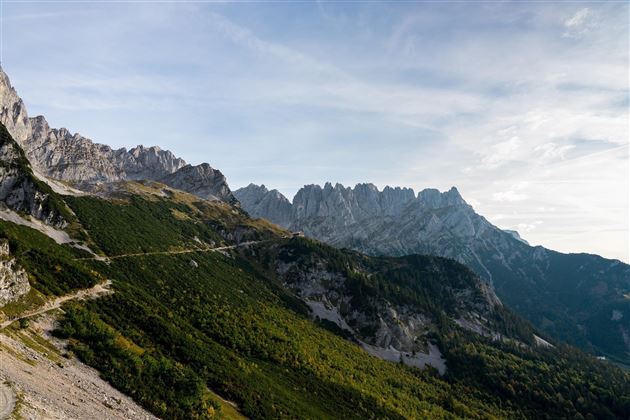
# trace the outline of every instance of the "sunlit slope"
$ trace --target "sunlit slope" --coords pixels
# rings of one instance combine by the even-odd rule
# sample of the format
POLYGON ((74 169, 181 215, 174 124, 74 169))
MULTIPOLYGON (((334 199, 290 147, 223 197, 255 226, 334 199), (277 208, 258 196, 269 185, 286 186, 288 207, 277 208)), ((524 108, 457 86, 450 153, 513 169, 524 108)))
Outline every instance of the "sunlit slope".
MULTIPOLYGON (((16 255, 33 276, 33 287, 52 293, 93 285, 103 279, 112 279, 114 294, 92 301, 68 303, 58 334, 70 339, 70 349, 87 363, 97 368, 108 381, 162 418, 205 418, 221 415, 220 405, 211 392, 236 403, 240 412, 251 418, 450 418, 454 417, 495 418, 594 416, 607 419, 629 415, 630 379, 618 370, 565 348, 544 350, 518 342, 495 342, 457 327, 449 318, 451 304, 464 295, 451 296, 448 291, 477 286, 460 265, 443 259, 375 259, 335 249, 300 238, 290 239, 287 231, 250 219, 236 208, 219 203, 209 203, 174 192, 165 193, 160 186, 133 183, 104 199, 95 197, 64 197, 83 227, 91 247, 104 256, 120 256, 101 262, 81 251, 58 245, 33 230, 3 223, 1 235, 9 238, 16 255), (390 302, 408 299, 407 290, 427 298, 416 299, 417 308, 446 316, 436 322, 431 337, 444 353, 448 369, 445 376, 376 359, 326 325, 314 322, 300 294, 280 276, 275 268, 284 252, 315 259, 344 271, 348 263, 367 271, 348 292, 360 302, 362 293, 390 302), (425 285, 409 282, 417 270, 428 270, 426 263, 442 267, 436 273, 452 273, 425 285), (391 287, 369 282, 375 275, 396 280, 391 287), (218 252, 214 248, 252 241, 254 245, 218 252), (166 251, 159 255, 137 255, 157 251, 166 251)), ((312 259, 295 259, 295 270, 310 271, 312 259)), ((518 331, 505 330, 506 336, 528 336, 531 326, 518 331)), ((498 315, 507 324, 511 318, 498 315)))

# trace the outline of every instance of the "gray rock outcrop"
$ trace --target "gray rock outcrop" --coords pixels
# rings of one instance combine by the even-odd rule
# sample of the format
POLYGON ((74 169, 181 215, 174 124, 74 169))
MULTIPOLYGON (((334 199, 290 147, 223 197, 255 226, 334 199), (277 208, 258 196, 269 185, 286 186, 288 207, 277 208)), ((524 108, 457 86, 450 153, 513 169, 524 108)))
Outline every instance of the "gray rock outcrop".
POLYGON ((184 160, 176 157, 172 152, 163 150, 158 147, 145 147, 140 145, 129 150, 123 148, 115 150, 106 145, 96 143, 87 138, 63 128, 59 129, 51 128, 43 116, 29 118, 23 102, 11 84, 7 75, 0 68, 0 120, 24 151, 33 168, 40 174, 53 179, 73 182, 77 186, 99 182, 105 183, 126 180, 151 180, 163 182, 170 186, 207 198, 217 199, 235 203, 224 176, 218 171, 213 169, 207 164, 196 166, 187 165, 184 160), (174 185, 167 184, 174 181, 174 185))
POLYGON ((220 200, 233 204, 237 203, 228 186, 225 176, 219 170, 213 169, 209 164, 205 163, 197 166, 187 165, 178 170, 159 179, 159 181, 171 187, 185 191, 207 200, 220 200))
POLYGON ((522 238, 518 232, 514 230, 504 229, 504 232, 511 234, 514 238, 528 245, 529 245, 529 242, 522 238))
POLYGON ((293 220, 293 208, 290 202, 276 189, 269 191, 264 185, 258 186, 252 183, 246 187, 234 191, 234 195, 238 201, 247 203, 247 211, 252 217, 261 218, 265 218, 278 225, 287 228, 290 226, 293 220))
POLYGON ((277 252, 276 271, 283 285, 292 289, 310 308, 314 318, 324 321, 324 325, 336 324, 338 333, 357 342, 371 354, 384 359, 419 367, 429 363, 443 373, 446 369, 437 348, 432 342, 435 332, 443 328, 446 318, 463 328, 496 340, 508 339, 527 342, 533 341, 531 330, 527 326, 517 331, 504 329, 503 323, 509 314, 487 284, 467 268, 449 259, 417 255, 398 258, 394 264, 382 264, 382 258, 369 258, 351 253, 344 253, 357 258, 342 258, 343 251, 337 255, 344 264, 332 263, 326 247, 311 249, 307 253, 303 247, 308 241, 293 241, 271 248, 277 252), (384 292, 389 287, 397 293, 384 292), (431 291, 426 294, 420 291, 425 288, 431 291))
POLYGON ((57 198, 49 186, 35 177, 23 151, 4 126, 0 122, 0 203, 16 212, 29 215, 54 227, 63 228, 69 221, 70 215, 64 203, 57 198))
POLYGON ((51 178, 67 181, 86 182, 108 182, 124 180, 153 179, 159 178, 176 171, 185 166, 185 162, 181 159, 176 158, 170 151, 163 151, 158 147, 148 147, 138 146, 128 151, 124 149, 113 150, 108 146, 96 143, 78 134, 73 134, 64 128, 58 129, 50 128, 43 115, 30 119, 32 134, 22 144, 25 149, 28 158, 38 171, 51 178))
POLYGON ((16 300, 30 291, 30 286, 27 274, 22 268, 18 266, 16 260, 11 257, 9 247, 8 241, 0 238, 0 307, 16 300))

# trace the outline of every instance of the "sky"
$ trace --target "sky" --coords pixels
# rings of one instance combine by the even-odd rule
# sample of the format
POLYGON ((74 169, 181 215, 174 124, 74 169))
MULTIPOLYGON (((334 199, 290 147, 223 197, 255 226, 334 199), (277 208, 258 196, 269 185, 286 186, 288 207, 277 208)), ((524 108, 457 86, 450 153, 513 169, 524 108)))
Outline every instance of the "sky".
POLYGON ((44 114, 52 127, 63 127, 115 148, 157 144, 194 164, 208 162, 226 175, 233 190, 253 182, 278 189, 290 199, 303 184, 374 182, 380 189, 386 185, 447 190, 453 185, 477 211, 500 228, 515 229, 530 243, 565 252, 589 252, 629 262, 629 7, 627 2, 535 2, 531 1, 455 2, 261 2, 87 2, 3 1, 2 64, 32 115, 44 114))

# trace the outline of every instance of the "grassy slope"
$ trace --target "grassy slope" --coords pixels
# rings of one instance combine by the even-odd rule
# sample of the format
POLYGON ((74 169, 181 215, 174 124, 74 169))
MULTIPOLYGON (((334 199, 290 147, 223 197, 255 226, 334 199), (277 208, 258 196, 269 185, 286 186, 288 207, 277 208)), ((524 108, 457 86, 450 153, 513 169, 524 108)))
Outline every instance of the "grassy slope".
MULTIPOLYGON (((607 363, 601 363, 573 348, 557 343, 558 349, 529 348, 508 343, 496 343, 454 327, 453 322, 440 314, 448 313, 455 303, 449 289, 472 285, 474 280, 469 271, 453 261, 440 258, 415 255, 397 258, 374 258, 351 252, 341 251, 313 241, 295 239, 279 246, 259 245, 257 252, 262 261, 268 261, 270 252, 283 261, 302 261, 303 270, 309 271, 321 261, 326 261, 328 271, 337 273, 346 278, 345 290, 369 308, 370 302, 366 297, 385 298, 392 303, 411 305, 424 314, 432 314, 439 327, 436 335, 449 367, 447 376, 451 381, 483 390, 500 398, 511 407, 519 410, 529 418, 561 418, 593 415, 598 418, 627 418, 630 413, 630 376, 607 363), (369 275, 356 274, 368 269, 369 275)), ((491 320, 494 330, 526 343, 532 339, 532 326, 505 308, 497 308, 491 320)))
MULTIPOLYGON (((79 271, 79 280, 90 274, 115 279, 116 294, 96 301, 68 305, 60 333, 71 339, 72 347, 81 358, 99 369, 107 379, 158 415, 168 418, 210 417, 221 411, 206 387, 238 403, 241 410, 250 417, 358 418, 447 417, 528 417, 593 416, 603 418, 630 414, 629 378, 603 364, 597 364, 578 354, 572 359, 553 352, 546 355, 514 349, 499 349, 476 337, 444 330, 442 346, 448 359, 449 376, 445 379, 373 358, 353 344, 315 325, 307 318, 304 306, 255 261, 209 253, 116 259, 110 264, 72 261, 72 251, 50 243, 37 232, 24 236, 3 225, 15 248, 32 249, 21 257, 43 276, 55 265, 64 264, 79 271), (40 265, 31 255, 44 254, 48 262, 40 265), (190 264, 191 258, 200 266, 194 269, 190 264)), ((113 254, 190 246, 192 236, 219 242, 222 233, 238 231, 241 238, 266 238, 279 234, 268 226, 260 225, 229 209, 192 201, 130 198, 114 203, 92 198, 71 198, 71 205, 99 248, 113 254)), ((46 289, 62 289, 76 277, 52 277, 46 289)))
MULTIPOLYGON (((313 324, 307 317, 303 304, 244 260, 228 258, 215 252, 194 254, 116 259, 110 265, 94 262, 95 269, 116 280, 117 293, 110 297, 91 303, 90 308, 99 318, 85 321, 80 306, 68 316, 65 334, 94 345, 94 337, 77 333, 86 322, 93 326, 102 321, 113 326, 138 348, 147 353, 165 355, 183 365, 192 367, 195 376, 222 395, 237 402, 246 414, 254 417, 300 415, 311 418, 350 417, 403 417, 429 415, 440 417, 449 415, 444 408, 462 410, 461 414, 489 416, 506 412, 467 393, 450 391, 452 385, 426 374, 424 380, 418 380, 418 372, 370 357, 356 346, 313 324), (197 261, 198 269, 190 266, 190 259, 197 261), (382 390, 383 381, 392 385, 382 390)), ((101 249, 113 254, 190 246, 191 237, 218 242, 216 231, 242 229, 248 238, 264 238, 279 233, 239 215, 227 214, 217 206, 183 201, 146 200, 135 198, 115 203, 92 198, 72 198, 70 204, 101 249), (197 223, 204 218, 211 223, 197 223)), ((77 344, 76 351, 88 361, 101 366, 117 365, 98 356, 90 349, 77 344)), ((124 389, 124 379, 115 378, 112 370, 111 380, 124 389)))
MULTIPOLYGON (((470 270, 453 260, 439 257, 420 255, 412 255, 401 257, 368 257, 359 253, 346 250, 339 250, 315 241, 295 239, 275 246, 266 243, 258 246, 253 259, 262 261, 268 265, 271 260, 280 261, 284 264, 297 263, 301 271, 311 272, 323 264, 328 272, 333 272, 345 282, 336 293, 352 296, 351 306, 367 315, 379 313, 374 304, 382 298, 397 306, 413 308, 416 312, 431 316, 432 322, 445 322, 448 329, 454 326, 444 318, 457 318, 459 313, 467 311, 482 311, 488 304, 481 288, 482 284, 478 277, 470 270), (461 293, 469 293, 464 301, 457 295, 461 293)), ((527 344, 534 344, 533 331, 531 325, 502 306, 495 306, 491 313, 481 313, 489 318, 487 326, 492 330, 527 344)), ((291 286, 291 277, 284 279, 291 286)))
POLYGON ((470 415, 501 413, 498 409, 470 395, 452 390, 452 385, 426 374, 419 381, 417 371, 372 358, 353 344, 317 327, 300 313, 300 304, 241 260, 228 258, 219 254, 200 254, 196 256, 157 256, 115 261, 108 269, 108 275, 117 278, 118 292, 111 297, 91 304, 91 309, 99 314, 100 318, 117 329, 142 349, 165 355, 180 363, 190 366, 197 376, 219 393, 237 402, 246 414, 254 417, 299 415, 310 418, 330 418, 340 416, 353 418, 380 417, 416 417, 426 415, 441 417, 446 415, 442 407, 455 405, 470 415), (200 267, 192 268, 189 264, 193 257, 200 267))
POLYGON ((51 239, 37 231, 27 227, 0 220, 0 236, 8 238, 11 252, 18 262, 29 274, 29 280, 34 288, 47 295, 60 295, 76 289, 88 288, 103 280, 102 276, 88 267, 85 263, 73 259, 80 255, 77 250, 69 246, 60 246, 51 239))

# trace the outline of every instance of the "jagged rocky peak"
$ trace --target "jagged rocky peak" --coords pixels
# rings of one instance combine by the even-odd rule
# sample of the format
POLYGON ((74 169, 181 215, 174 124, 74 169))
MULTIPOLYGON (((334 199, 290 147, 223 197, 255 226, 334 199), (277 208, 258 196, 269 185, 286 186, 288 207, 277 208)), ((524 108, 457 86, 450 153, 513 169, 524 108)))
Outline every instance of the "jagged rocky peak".
MULTIPOLYGON (((360 183, 350 188, 338 183, 327 182, 322 186, 314 184, 306 185, 297 192, 291 203, 276 190, 269 190, 264 186, 250 185, 237 191, 235 194, 245 210, 253 216, 266 218, 271 221, 285 227, 310 230, 308 226, 304 227, 300 221, 316 218, 326 218, 338 226, 334 228, 348 228, 359 221, 377 217, 397 217, 408 212, 411 205, 436 209, 449 206, 464 206, 469 207, 455 188, 443 193, 430 189, 420 192, 417 197, 413 189, 387 186, 381 191, 373 183, 360 183)), ((357 235, 361 235, 360 231, 355 233, 357 235)))
POLYGON ((18 143, 22 146, 26 140, 31 134, 31 128, 26 109, 22 100, 18 95, 16 91, 11 84, 8 76, 0 66, 0 120, 18 143))
POLYGON ((51 178, 82 183, 101 182, 111 182, 128 179, 134 180, 149 179, 153 180, 173 172, 186 165, 182 159, 177 158, 169 151, 164 151, 157 147, 147 147, 139 146, 128 151, 124 148, 114 150, 109 146, 97 143, 76 133, 72 133, 66 128, 56 129, 50 128, 44 117, 40 116, 31 119, 32 133, 25 146, 29 159, 40 172, 51 178))
POLYGON ((281 193, 276 189, 269 190, 264 184, 258 185, 251 183, 247 186, 239 189, 234 192, 234 194, 239 201, 243 200, 254 205, 258 204, 264 201, 269 202, 272 200, 277 200, 282 203, 286 203, 290 204, 289 200, 281 193))
POLYGON ((381 191, 372 183, 361 183, 352 188, 337 184, 333 187, 331 183, 326 183, 323 188, 317 185, 308 185, 302 188, 296 195, 293 201, 293 205, 297 213, 296 218, 310 217, 314 215, 325 216, 349 216, 353 219, 377 216, 394 216, 403 211, 405 207, 415 200, 414 192, 411 188, 386 187, 381 191))
POLYGON ((40 115, 29 119, 30 121, 32 131, 32 135, 37 138, 41 138, 47 135, 47 134, 51 129, 47 121, 44 116, 40 115))
POLYGON ((236 203, 222 174, 206 164, 198 167, 188 167, 184 160, 176 157, 171 151, 163 150, 156 146, 146 147, 140 145, 128 151, 124 148, 114 150, 109 146, 97 143, 77 133, 73 133, 65 128, 56 129, 51 127, 43 116, 29 118, 23 102, 11 85, 8 77, 0 68, 0 120, 23 149, 30 163, 37 173, 49 178, 73 182, 80 187, 89 187, 90 183, 113 182, 124 180, 145 180, 160 181, 172 187, 181 189, 204 198, 225 200, 231 203, 236 203))
POLYGON ((174 172, 186 166, 186 162, 182 159, 178 158, 171 152, 162 150, 158 146, 146 147, 139 145, 129 151, 129 156, 134 157, 125 164, 125 171, 129 179, 153 179, 165 176, 174 172))
POLYGON ((175 188, 183 190, 205 199, 214 200, 219 200, 234 204, 238 203, 228 186, 226 178, 220 171, 213 168, 206 163, 197 166, 187 165, 175 172, 166 176, 158 181, 175 188))
POLYGON ((258 200, 270 192, 264 184, 259 185, 253 184, 255 183, 251 183, 245 187, 240 188, 234 192, 235 195, 239 195, 245 197, 251 197, 252 200, 258 200))
POLYGON ((419 192, 418 199, 420 202, 428 207, 436 209, 439 208, 451 206, 467 205, 467 204, 460 194, 456 187, 453 186, 449 191, 442 193, 436 189, 426 189, 419 192))
POLYGON ((529 242, 524 239, 520 236, 519 232, 515 230, 504 229, 503 228, 504 232, 508 233, 514 237, 514 238, 523 243, 529 245, 529 242))
POLYGON ((252 217, 261 218, 265 218, 270 221, 283 227, 288 228, 291 224, 293 220, 293 208, 288 199, 277 190, 268 190, 265 185, 256 185, 251 183, 247 186, 234 191, 234 195, 241 205, 252 217))

